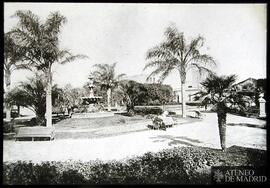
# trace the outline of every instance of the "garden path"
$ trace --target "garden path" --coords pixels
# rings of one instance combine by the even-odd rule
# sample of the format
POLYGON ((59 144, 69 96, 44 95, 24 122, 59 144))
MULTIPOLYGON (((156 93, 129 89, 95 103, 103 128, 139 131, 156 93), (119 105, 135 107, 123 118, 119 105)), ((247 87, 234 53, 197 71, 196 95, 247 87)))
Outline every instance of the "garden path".
MULTIPOLYGON (((197 145, 199 146, 215 148, 220 148, 216 113, 205 113, 203 121, 188 123, 169 128, 165 131, 159 130, 149 130, 121 135, 108 137, 87 139, 66 139, 50 141, 20 142, 16 142, 12 140, 4 140, 3 161, 32 160, 33 162, 50 161, 54 161, 77 160, 86 161, 98 159, 101 160, 118 160, 138 155, 141 155, 149 151, 156 152, 166 148, 197 145)), ((266 129, 235 125, 237 126, 227 126, 227 148, 234 145, 246 147, 262 149, 266 150, 266 129)), ((260 127, 266 124, 266 121, 250 118, 241 117, 229 114, 227 120, 228 124, 241 124, 245 123, 260 127)))

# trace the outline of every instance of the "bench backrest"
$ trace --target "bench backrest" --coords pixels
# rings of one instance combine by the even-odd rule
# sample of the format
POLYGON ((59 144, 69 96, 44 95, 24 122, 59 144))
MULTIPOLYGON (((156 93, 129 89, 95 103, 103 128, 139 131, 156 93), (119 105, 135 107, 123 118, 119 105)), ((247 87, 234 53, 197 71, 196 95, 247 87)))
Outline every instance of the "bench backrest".
POLYGON ((172 117, 164 117, 160 116, 160 117, 163 121, 165 125, 170 125, 174 124, 174 121, 172 117))
POLYGON ((54 127, 22 127, 18 129, 18 133, 16 134, 21 135, 37 135, 35 134, 42 135, 52 135, 54 132, 54 127))

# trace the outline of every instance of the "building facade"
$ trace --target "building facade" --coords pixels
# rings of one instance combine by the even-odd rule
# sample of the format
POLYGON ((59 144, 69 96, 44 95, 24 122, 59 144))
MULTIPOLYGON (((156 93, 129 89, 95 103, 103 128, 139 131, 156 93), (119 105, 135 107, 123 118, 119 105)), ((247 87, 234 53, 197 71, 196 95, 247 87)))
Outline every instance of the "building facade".
MULTIPOLYGON (((199 92, 201 88, 201 84, 200 83, 206 78, 207 74, 205 73, 200 73, 194 70, 187 72, 186 85, 186 102, 188 102, 193 103, 198 102, 194 100, 196 93, 198 93, 199 92)), ((181 88, 179 87, 174 89, 175 102, 178 103, 182 103, 181 90, 181 88)))

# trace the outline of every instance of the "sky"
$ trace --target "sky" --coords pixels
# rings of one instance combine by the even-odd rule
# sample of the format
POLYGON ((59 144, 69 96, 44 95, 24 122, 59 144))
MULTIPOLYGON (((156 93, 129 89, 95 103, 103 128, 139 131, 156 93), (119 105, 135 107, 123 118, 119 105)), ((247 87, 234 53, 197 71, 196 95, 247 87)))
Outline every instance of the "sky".
MULTIPOLYGON (((17 10, 30 10, 37 15, 44 21, 50 12, 58 11, 67 18, 67 23, 62 27, 60 37, 60 47, 71 50, 73 54, 83 54, 88 56, 88 59, 77 60, 68 64, 62 65, 53 65, 53 82, 61 87, 69 83, 75 87, 81 87, 87 82, 87 78, 93 65, 97 63, 101 64, 104 63, 111 64, 117 61, 116 73, 124 73, 130 76, 140 74, 149 74, 150 70, 142 71, 146 63, 145 57, 147 50, 157 45, 164 40, 164 30, 173 23, 181 33, 182 31, 188 41, 200 35, 206 39, 202 51, 212 56, 215 60, 217 65, 215 71, 221 75, 237 74, 239 81, 249 78, 266 78, 266 4, 147 4, 139 3, 135 4, 91 3, 4 3, 4 31, 7 32, 17 24, 17 18, 11 17, 17 10)), ((11 78, 13 88, 20 81, 24 80, 32 74, 29 71, 14 71, 11 78)), ((180 81, 179 74, 175 70, 163 83, 169 84, 174 88, 179 87, 180 81)), ((194 77, 189 73, 188 78, 194 77)))

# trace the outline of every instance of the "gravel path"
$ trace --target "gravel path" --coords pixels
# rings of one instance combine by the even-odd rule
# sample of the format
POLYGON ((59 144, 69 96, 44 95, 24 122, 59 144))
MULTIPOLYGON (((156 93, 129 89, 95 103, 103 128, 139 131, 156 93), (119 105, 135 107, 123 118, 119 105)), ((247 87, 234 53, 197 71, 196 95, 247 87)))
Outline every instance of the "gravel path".
MULTIPOLYGON (((134 156, 141 155, 149 151, 156 152, 166 148, 169 148, 177 146, 191 146, 195 145, 214 148, 220 148, 216 113, 205 113, 203 121, 184 124, 167 129, 167 131, 155 130, 149 130, 110 137, 86 139, 66 139, 50 141, 20 142, 16 142, 12 140, 4 140, 3 161, 30 160, 36 163, 43 161, 63 161, 71 159, 74 160, 88 161, 97 159, 102 160, 118 160, 134 156)), ((227 148, 234 145, 246 147, 262 149, 266 150, 266 129, 241 126, 227 126, 227 148)), ((265 121, 256 119, 236 116, 228 114, 227 123, 246 123, 260 126, 266 123, 265 121)))

